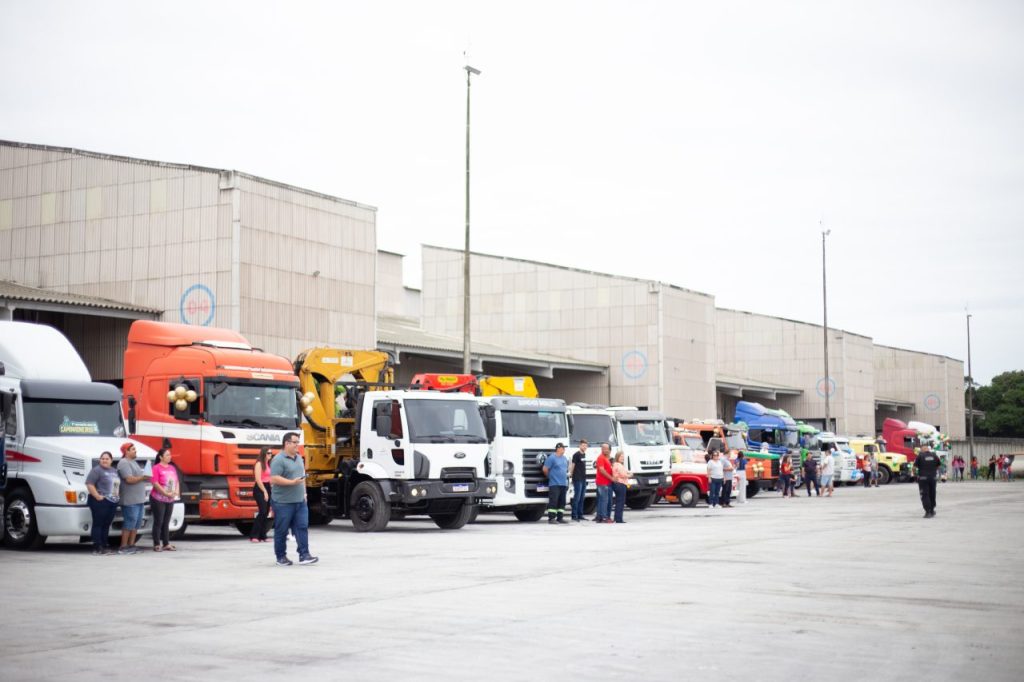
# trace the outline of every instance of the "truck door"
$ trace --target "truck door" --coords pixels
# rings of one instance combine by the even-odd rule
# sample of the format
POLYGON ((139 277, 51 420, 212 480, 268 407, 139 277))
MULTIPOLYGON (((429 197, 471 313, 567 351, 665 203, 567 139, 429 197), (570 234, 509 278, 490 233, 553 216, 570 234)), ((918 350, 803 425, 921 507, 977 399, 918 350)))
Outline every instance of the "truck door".
POLYGON ((5 390, 3 398, 6 402, 6 411, 2 426, 3 448, 6 454, 0 467, 4 469, 0 474, 0 483, 5 483, 8 475, 14 475, 21 471, 22 464, 20 458, 11 458, 9 453, 18 449, 19 423, 18 413, 19 405, 18 394, 5 390))
POLYGON ((413 465, 413 454, 408 444, 403 423, 402 405, 399 400, 385 399, 373 401, 372 422, 369 429, 364 429, 361 437, 362 443, 362 457, 379 465, 388 473, 388 477, 410 478, 410 469, 413 465))

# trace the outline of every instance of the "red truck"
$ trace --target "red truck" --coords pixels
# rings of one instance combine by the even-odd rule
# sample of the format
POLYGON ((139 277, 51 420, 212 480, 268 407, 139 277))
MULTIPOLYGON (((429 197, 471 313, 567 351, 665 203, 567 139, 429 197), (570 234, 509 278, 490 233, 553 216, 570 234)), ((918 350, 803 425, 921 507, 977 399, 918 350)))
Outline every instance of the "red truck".
POLYGON ((916 456, 916 452, 920 445, 919 432, 915 429, 909 428, 905 422, 894 418, 886 418, 883 423, 882 436, 886 443, 886 447, 888 451, 905 455, 912 469, 916 456))
POLYGON ((130 328, 124 362, 123 398, 132 437, 154 448, 169 445, 182 482, 182 500, 185 504, 186 522, 234 523, 242 533, 248 533, 257 508, 252 496, 254 464, 263 446, 278 449, 286 432, 301 433, 301 415, 298 401, 299 381, 289 360, 252 347, 244 337, 232 330, 149 321, 135 321, 130 328))

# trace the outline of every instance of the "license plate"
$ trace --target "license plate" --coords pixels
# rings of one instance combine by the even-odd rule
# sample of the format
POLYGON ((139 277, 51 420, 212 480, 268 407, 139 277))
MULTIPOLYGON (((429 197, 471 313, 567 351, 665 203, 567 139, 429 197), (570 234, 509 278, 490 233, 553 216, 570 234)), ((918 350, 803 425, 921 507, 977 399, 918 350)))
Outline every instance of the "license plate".
POLYGON ((453 492, 469 492, 469 484, 453 484, 452 488, 453 492))
POLYGON ((653 479, 648 479, 648 483, 651 484, 655 485, 659 484, 660 480, 661 479, 655 478, 651 478, 653 479))
POLYGON ((549 487, 545 485, 538 485, 537 487, 537 491, 540 492, 545 492, 549 491, 549 487))

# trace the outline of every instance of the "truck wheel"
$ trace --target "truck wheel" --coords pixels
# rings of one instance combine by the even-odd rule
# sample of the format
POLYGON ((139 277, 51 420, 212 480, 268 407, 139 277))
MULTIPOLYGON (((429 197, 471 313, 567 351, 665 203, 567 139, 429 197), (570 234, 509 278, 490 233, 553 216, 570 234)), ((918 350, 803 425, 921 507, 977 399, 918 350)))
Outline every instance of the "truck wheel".
POLYGON ((755 481, 747 483, 746 493, 747 499, 752 498, 757 495, 761 488, 759 483, 755 481))
POLYGON ((678 499, 680 506, 685 508, 695 506, 700 498, 699 488, 691 483, 682 483, 676 490, 674 494, 678 499))
POLYGON ((384 530, 390 520, 391 512, 391 504, 385 498, 378 484, 372 481, 363 481, 356 485, 351 498, 350 516, 355 529, 360 532, 376 532, 384 530))
POLYGON ((515 517, 521 522, 535 522, 541 519, 545 512, 545 508, 537 506, 527 509, 515 510, 514 513, 515 517))
POLYGON ((437 526, 442 529, 452 530, 461 528, 468 523, 477 505, 463 503, 456 512, 431 514, 430 516, 437 526))
POLYGON ((254 521, 237 521, 233 524, 240 534, 247 537, 251 535, 252 530, 254 526, 254 521))
POLYGON ((643 510, 648 508, 653 503, 656 493, 651 493, 642 497, 638 497, 631 499, 627 499, 626 504, 633 510, 643 510))
POLYGON ((3 522, 5 533, 4 544, 11 549, 20 550, 33 550, 38 549, 44 544, 46 537, 39 534, 35 514, 33 497, 29 491, 21 489, 11 492, 7 496, 3 522))
POLYGON ((182 526, 178 530, 170 531, 169 538, 174 541, 180 541, 185 537, 188 526, 188 522, 183 519, 182 526))
POLYGON ((879 481, 879 485, 885 485, 889 484, 892 480, 892 475, 890 471, 887 467, 880 466, 878 471, 879 481))
POLYGON ((473 505, 473 510, 471 513, 468 523, 475 523, 478 517, 480 509, 480 505, 473 505))
POLYGON ((584 515, 591 515, 596 511, 597 507, 597 502, 596 497, 590 497, 584 499, 583 510, 584 515))

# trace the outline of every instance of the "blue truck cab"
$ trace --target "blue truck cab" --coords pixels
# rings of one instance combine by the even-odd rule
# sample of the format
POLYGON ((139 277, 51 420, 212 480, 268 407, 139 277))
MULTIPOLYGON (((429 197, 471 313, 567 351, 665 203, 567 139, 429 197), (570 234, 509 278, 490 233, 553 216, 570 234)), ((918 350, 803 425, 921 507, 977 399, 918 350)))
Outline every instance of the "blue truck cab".
POLYGON ((749 445, 752 450, 759 450, 767 442, 769 453, 783 455, 794 449, 799 449, 799 435, 795 420, 785 410, 768 408, 757 402, 739 401, 736 406, 734 422, 747 424, 748 432, 747 436, 749 445))

